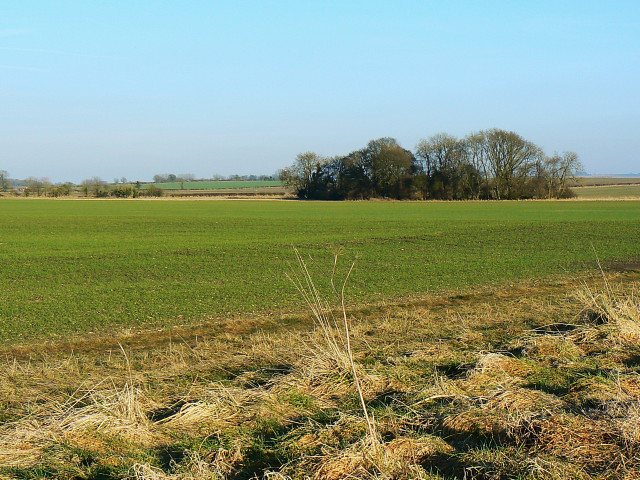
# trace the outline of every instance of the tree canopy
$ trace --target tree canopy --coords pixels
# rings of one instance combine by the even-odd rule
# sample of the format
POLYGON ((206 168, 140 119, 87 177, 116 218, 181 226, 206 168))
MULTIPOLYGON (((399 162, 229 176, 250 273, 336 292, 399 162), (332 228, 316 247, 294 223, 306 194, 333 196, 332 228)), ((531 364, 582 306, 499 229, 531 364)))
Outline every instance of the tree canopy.
POLYGON ((572 151, 547 157, 541 148, 514 132, 495 128, 474 132, 461 139, 446 133, 439 133, 419 142, 412 152, 400 146, 396 139, 388 137, 372 140, 363 148, 342 156, 327 158, 312 151, 298 154, 293 164, 280 172, 281 180, 293 187, 298 197, 304 199, 364 199, 376 197, 398 199, 487 199, 560 198, 573 196, 567 182, 582 169, 578 155, 572 151))

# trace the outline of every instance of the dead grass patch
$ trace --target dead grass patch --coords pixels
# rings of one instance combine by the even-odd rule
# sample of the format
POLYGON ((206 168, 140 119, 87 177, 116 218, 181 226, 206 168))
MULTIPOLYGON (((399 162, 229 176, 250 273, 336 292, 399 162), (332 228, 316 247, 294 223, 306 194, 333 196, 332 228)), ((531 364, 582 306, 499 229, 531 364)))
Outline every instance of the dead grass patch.
POLYGON ((314 329, 306 320, 285 331, 273 330, 271 320, 236 326, 231 323, 210 332, 144 346, 140 336, 133 336, 135 347, 101 348, 74 353, 50 351, 8 357, 0 366, 0 478, 38 478, 46 471, 50 478, 84 478, 184 480, 251 478, 310 478, 445 479, 637 478, 640 467, 640 348, 634 332, 637 298, 631 283, 613 286, 611 281, 593 280, 589 296, 574 296, 575 285, 559 282, 552 285, 461 295, 420 303, 388 305, 359 314, 351 329, 351 359, 346 352, 341 322, 314 329), (366 406, 375 436, 371 435, 361 404, 366 406), (360 395, 353 381, 358 376, 360 395))

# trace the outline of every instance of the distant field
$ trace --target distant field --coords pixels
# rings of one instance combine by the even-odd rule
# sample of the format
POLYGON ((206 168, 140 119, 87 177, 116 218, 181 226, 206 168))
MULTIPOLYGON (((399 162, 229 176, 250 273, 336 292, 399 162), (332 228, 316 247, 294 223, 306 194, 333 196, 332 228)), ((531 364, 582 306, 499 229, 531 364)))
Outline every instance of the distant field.
POLYGON ((273 197, 284 197, 291 195, 291 191, 287 186, 276 186, 235 188, 213 189, 199 189, 169 190, 165 192, 165 195, 171 197, 273 197))
POLYGON ((573 185, 576 186, 584 186, 607 185, 617 185, 640 184, 640 177, 598 177, 594 176, 592 177, 581 177, 577 178, 573 185))
POLYGON ((482 284, 576 272, 595 268, 594 247, 604 263, 640 260, 640 202, 408 202, 394 202, 134 201, 66 201, 27 199, 4 199, 0 200, 0 261, 3 282, 0 288, 0 338, 7 340, 59 333, 89 331, 127 326, 183 324, 219 315, 277 312, 302 309, 301 302, 285 275, 292 257, 292 244, 315 257, 320 265, 329 266, 332 250, 343 247, 345 264, 358 254, 359 259, 347 295, 350 302, 366 302, 482 284))
POLYGON ((595 186, 574 187, 573 189, 579 198, 584 199, 624 198, 640 198, 640 184, 636 185, 617 185, 595 186))
POLYGON ((196 190, 219 189, 237 189, 252 188, 273 187, 282 186, 282 182, 278 181, 253 181, 249 180, 235 181, 230 180, 228 181, 224 180, 222 181, 203 181, 181 182, 171 182, 148 184, 142 185, 142 188, 146 188, 150 185, 154 185, 160 188, 170 190, 196 190))

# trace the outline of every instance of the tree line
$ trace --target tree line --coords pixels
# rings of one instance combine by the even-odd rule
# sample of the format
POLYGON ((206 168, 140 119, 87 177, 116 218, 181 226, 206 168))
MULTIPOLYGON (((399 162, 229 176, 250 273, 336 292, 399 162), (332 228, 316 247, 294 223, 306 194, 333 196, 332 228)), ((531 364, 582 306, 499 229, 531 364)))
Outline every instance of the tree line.
POLYGON ((48 178, 29 177, 23 180, 12 180, 8 178, 8 173, 4 170, 0 170, 0 193, 6 192, 16 195, 22 195, 28 197, 66 197, 78 192, 82 196, 100 198, 114 197, 118 198, 157 197, 163 196, 164 191, 158 187, 150 184, 144 185, 138 181, 128 184, 125 178, 117 179, 112 185, 97 177, 83 180, 79 185, 69 182, 53 184, 48 178))
POLYGON ((255 174, 245 175, 233 174, 226 176, 215 174, 210 178, 198 178, 193 174, 180 174, 167 173, 163 174, 157 174, 153 176, 153 183, 185 182, 202 181, 222 181, 226 180, 233 181, 243 180, 250 181, 271 181, 278 180, 278 174, 272 175, 253 175, 255 174))
POLYGON ((370 141, 366 146, 347 155, 328 158, 313 152, 299 153, 291 166, 280 171, 280 179, 286 184, 292 186, 297 196, 302 199, 322 199, 329 200, 383 198, 402 199, 428 199, 451 200, 481 199, 567 198, 575 196, 568 184, 583 168, 575 151, 547 156, 541 148, 514 132, 495 128, 472 133, 460 139, 444 132, 420 141, 413 152, 400 146, 396 139, 388 137, 370 141))
MULTIPOLYGON (((5 193, 28 196, 63 197, 78 193, 86 197, 95 197, 99 198, 114 197, 118 198, 148 196, 158 197, 163 195, 163 190, 154 184, 138 181, 128 181, 125 177, 115 178, 111 184, 97 176, 83 180, 79 185, 71 182, 65 182, 53 183, 48 177, 28 177, 24 179, 11 179, 7 171, 0 169, 0 194, 5 193)), ((227 180, 266 180, 271 181, 278 180, 278 174, 268 175, 240 175, 234 174, 227 177, 216 174, 210 179, 196 178, 195 174, 154 174, 153 183, 179 182, 184 183, 196 181, 227 180)))

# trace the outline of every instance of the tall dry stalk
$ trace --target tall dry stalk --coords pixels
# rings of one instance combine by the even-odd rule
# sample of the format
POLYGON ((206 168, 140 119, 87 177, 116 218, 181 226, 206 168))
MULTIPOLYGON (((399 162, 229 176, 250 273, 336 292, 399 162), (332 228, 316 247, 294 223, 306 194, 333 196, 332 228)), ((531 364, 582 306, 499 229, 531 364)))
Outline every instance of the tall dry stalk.
POLYGON ((354 360, 351 343, 351 332, 346 308, 345 295, 345 290, 356 263, 355 259, 339 289, 335 281, 340 253, 334 253, 334 264, 329 279, 331 287, 339 302, 344 332, 344 338, 336 338, 335 331, 339 330, 338 325, 328 304, 322 297, 319 292, 305 262, 298 250, 294 246, 294 250, 303 279, 298 276, 293 268, 287 276, 292 282, 307 304, 311 311, 316 324, 320 327, 328 348, 338 362, 346 362, 352 373, 354 382, 361 404, 371 442, 375 449, 378 442, 373 419, 368 412, 361 385, 354 360))

